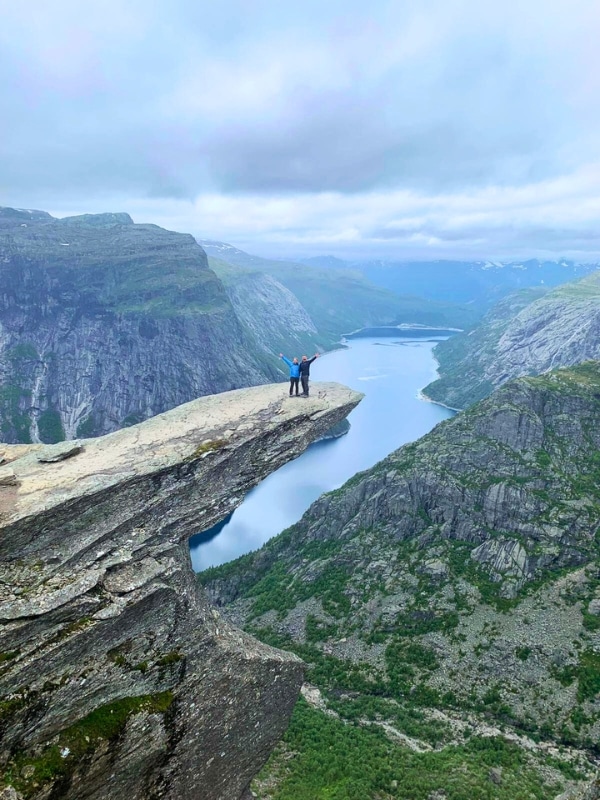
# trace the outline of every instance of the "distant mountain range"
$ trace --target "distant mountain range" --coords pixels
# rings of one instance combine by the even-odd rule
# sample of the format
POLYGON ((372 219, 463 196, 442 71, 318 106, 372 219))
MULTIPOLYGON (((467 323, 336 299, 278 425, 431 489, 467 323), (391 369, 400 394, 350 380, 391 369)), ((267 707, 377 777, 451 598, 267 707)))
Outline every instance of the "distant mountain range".
MULTIPOLYGON (((209 257, 209 263, 227 285, 237 285, 251 273, 255 275, 267 275, 293 293, 310 317, 320 334, 330 343, 338 342, 340 334, 375 325, 414 324, 439 327, 464 328, 474 323, 481 314, 476 308, 440 299, 434 300, 405 292, 401 293, 376 285, 356 269, 329 269, 296 262, 272 260, 249 254, 229 244, 208 240, 198 240, 209 257)), ((253 293, 245 293, 244 302, 252 303, 253 293)))
POLYGON ((358 273, 330 271, 287 262, 269 262, 220 243, 207 243, 211 261, 191 235, 168 231, 157 226, 135 224, 127 213, 108 213, 56 219, 43 210, 0 208, 0 438, 7 442, 54 441, 98 435, 130 425, 199 396, 281 379, 286 375, 278 356, 279 352, 300 355, 335 346, 343 334, 366 326, 405 323, 463 328, 478 318, 471 308, 395 294, 370 283, 358 273))
POLYGON ((307 265, 330 270, 353 269, 376 285, 397 293, 408 293, 431 299, 459 303, 472 303, 483 311, 511 291, 534 286, 552 287, 584 276, 600 268, 600 263, 582 263, 564 259, 554 261, 533 259, 513 262, 483 261, 383 261, 379 260, 345 261, 332 256, 324 256, 301 260, 307 265))

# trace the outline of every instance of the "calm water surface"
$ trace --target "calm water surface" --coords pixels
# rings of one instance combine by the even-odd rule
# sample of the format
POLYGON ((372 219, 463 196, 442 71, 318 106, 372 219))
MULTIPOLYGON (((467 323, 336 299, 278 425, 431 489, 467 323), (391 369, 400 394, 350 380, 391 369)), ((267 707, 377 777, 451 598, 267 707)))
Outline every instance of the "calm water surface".
MULTIPOLYGON (((299 520, 306 509, 324 492, 338 487, 357 472, 371 466, 402 444, 420 438, 442 420, 452 416, 452 411, 419 399, 418 392, 437 375, 432 349, 441 336, 391 333, 379 330, 376 336, 351 339, 347 349, 326 354, 311 366, 311 380, 339 381, 365 394, 364 399, 350 415, 351 431, 342 438, 314 443, 301 456, 277 470, 249 493, 240 507, 222 523, 190 540, 190 546, 193 568, 198 571, 223 563, 258 548, 272 537, 299 520)), ((287 384, 282 384, 282 394, 287 393, 287 384)), ((294 398, 290 402, 304 402, 294 398)))

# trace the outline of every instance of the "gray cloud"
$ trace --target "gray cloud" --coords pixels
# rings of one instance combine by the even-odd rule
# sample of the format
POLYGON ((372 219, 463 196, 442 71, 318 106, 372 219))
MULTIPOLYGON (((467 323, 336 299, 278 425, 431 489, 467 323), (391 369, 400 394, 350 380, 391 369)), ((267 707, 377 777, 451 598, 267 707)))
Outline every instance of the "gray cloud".
MULTIPOLYGON (((550 11, 545 0, 508 0, 500 6, 468 0, 430 0, 403 4, 377 0, 368 7, 356 0, 289 4, 260 0, 231 0, 218 4, 200 4, 191 0, 122 3, 112 0, 82 8, 75 0, 37 1, 5 8, 0 32, 1 118, 6 121, 0 141, 0 202, 70 211, 119 208, 150 215, 151 220, 200 231, 199 209, 218 226, 206 234, 236 233, 288 249, 312 242, 323 248, 344 240, 374 247, 418 237, 448 243, 470 241, 470 222, 398 224, 373 197, 374 193, 412 192, 421 210, 425 199, 448 198, 447 217, 453 217, 452 198, 493 188, 515 190, 573 174, 600 159, 597 131, 600 120, 599 61, 596 46, 600 17, 595 0, 555 0, 550 11), (302 198, 325 194, 364 195, 368 213, 363 223, 330 207, 327 231, 307 218, 302 198), (247 222, 257 198, 273 199, 265 208, 279 209, 277 198, 291 197, 294 219, 247 222), (223 210, 222 222, 208 209, 210 203, 223 210)), ((540 224, 530 202, 528 233, 513 234, 502 207, 496 224, 477 224, 472 240, 494 248, 503 229, 517 247, 533 240, 556 247, 561 240, 597 247, 591 231, 586 240, 587 216, 578 223, 579 233, 548 233, 557 220, 540 224)))

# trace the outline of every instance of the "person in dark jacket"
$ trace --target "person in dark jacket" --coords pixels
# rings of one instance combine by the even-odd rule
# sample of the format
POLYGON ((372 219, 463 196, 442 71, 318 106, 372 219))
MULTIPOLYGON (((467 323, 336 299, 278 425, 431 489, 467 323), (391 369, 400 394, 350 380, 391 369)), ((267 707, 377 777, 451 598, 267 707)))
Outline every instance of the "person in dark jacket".
POLYGON ((289 396, 293 396, 293 390, 295 387, 295 395, 299 397, 299 386, 300 366, 298 362, 298 358, 294 357, 292 362, 281 353, 280 352, 280 358, 287 364, 290 369, 290 383, 289 396))
POLYGON ((309 397, 309 383, 310 365, 320 356, 317 352, 310 360, 306 355, 302 355, 302 359, 299 365, 299 372, 302 385, 302 397, 309 397))

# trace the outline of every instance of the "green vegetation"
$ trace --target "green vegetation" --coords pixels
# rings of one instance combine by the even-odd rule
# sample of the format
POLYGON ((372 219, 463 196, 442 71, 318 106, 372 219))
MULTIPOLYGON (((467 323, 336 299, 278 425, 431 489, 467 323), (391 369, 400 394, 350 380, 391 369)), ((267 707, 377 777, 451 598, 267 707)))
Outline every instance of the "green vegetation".
POLYGON ((219 450, 226 446, 228 444, 227 440, 221 439, 217 439, 204 442, 197 446, 193 452, 186 460, 191 461, 196 460, 207 453, 219 450))
POLYGON ((600 653, 592 650, 584 650, 579 655, 579 661, 577 665, 566 666, 561 669, 555 668, 552 671, 553 676, 564 686, 569 686, 576 680, 578 681, 577 698, 579 702, 583 702, 587 700, 591 701, 595 700, 600 693, 600 653))
POLYGON ((0 663, 5 662, 12 660, 18 656, 19 652, 20 651, 11 651, 7 652, 0 652, 0 663))
POLYGON ((548 297, 568 298, 575 299, 596 299, 600 294, 600 271, 597 271, 579 280, 567 283, 559 286, 552 290, 548 297))
POLYGON ((312 643, 328 640, 338 635, 338 626, 335 624, 331 624, 324 622, 309 614, 306 619, 305 626, 305 637, 307 642, 312 643))
POLYGON ((600 628, 600 615, 595 614, 591 614, 585 610, 582 611, 583 621, 583 625, 586 630, 590 632, 597 632, 600 628))
POLYGON ((6 384, 0 387, 0 410, 2 438, 6 441, 18 441, 24 443, 31 443, 30 427, 31 421, 27 408, 31 397, 31 392, 16 385, 6 384))
POLYGON ((86 717, 63 731, 59 734, 57 743, 47 747, 34 755, 20 753, 14 756, 8 764, 0 778, 4 786, 12 786, 27 798, 39 793, 39 787, 55 782, 61 782, 61 786, 68 786, 68 781, 83 757, 95 750, 102 741, 110 741, 116 738, 123 730, 130 716, 137 713, 166 714, 173 701, 173 695, 169 690, 158 694, 124 698, 101 707, 92 712, 86 717))
POLYGON ((76 438, 91 438, 97 435, 97 423, 93 414, 90 414, 78 424, 76 432, 76 438))
POLYGON ((67 624, 48 641, 55 642, 61 641, 78 632, 94 624, 94 620, 89 617, 83 617, 67 624))
MULTIPOLYGON (((228 301, 222 285, 211 271, 204 268, 204 260, 200 251, 190 242, 184 242, 182 236, 157 230, 157 234, 162 240, 166 233, 171 240, 164 249, 162 257, 140 252, 132 257, 127 253, 111 255, 111 267, 88 270, 85 276, 91 284, 89 288, 90 301, 111 307, 118 313, 144 315, 157 319, 181 316, 197 316, 212 315, 228 309, 228 301), (117 273, 118 280, 110 280, 117 273)), ((151 321, 139 332, 151 341, 159 332, 156 324, 151 321)), ((148 242, 151 248, 150 236, 148 242)))
POLYGON ((65 440, 65 432, 59 412, 53 408, 48 408, 41 413, 38 419, 38 430, 41 441, 48 444, 60 442, 65 440))
POLYGON ((531 647, 528 646, 516 647, 515 653, 516 657, 522 661, 527 661, 532 651, 531 647))
POLYGON ((436 791, 449 800, 463 800, 467 797, 477 800, 548 800, 557 793, 558 787, 545 785, 520 748, 501 738, 482 738, 473 736, 465 745, 449 746, 439 751, 417 753, 393 743, 378 726, 353 725, 325 715, 300 701, 296 708, 284 740, 284 748, 273 755, 264 773, 276 772, 280 778, 278 785, 269 793, 273 800, 363 800, 367 798, 396 798, 406 800, 427 800, 436 791), (502 780, 497 784, 490 780, 491 768, 501 769, 502 780))
POLYGON ((144 674, 149 670, 155 667, 162 671, 169 667, 182 661, 185 657, 178 651, 171 651, 158 658, 154 661, 144 660, 134 664, 125 654, 122 650, 116 649, 108 652, 108 658, 116 665, 127 669, 140 672, 144 674))
POLYGON ((178 663, 182 661, 184 657, 180 652, 176 651, 171 651, 160 658, 156 661, 156 665, 160 667, 166 667, 178 663))
POLYGON ((306 581, 289 574, 285 565, 281 562, 276 562, 264 576, 245 594, 255 600, 249 620, 258 617, 270 610, 276 610, 281 617, 300 602, 316 595, 321 599, 324 611, 335 617, 340 617, 350 610, 350 601, 344 590, 350 576, 343 566, 332 563, 327 564, 321 573, 313 581, 306 581))
POLYGON ((16 695, 7 698, 7 699, 0 701, 0 723, 2 723, 9 719, 14 713, 27 704, 26 698, 22 695, 16 695))
POLYGON ((34 345, 28 342, 23 342, 18 344, 14 347, 6 351, 6 357, 12 361, 21 360, 39 360, 39 355, 34 345))

